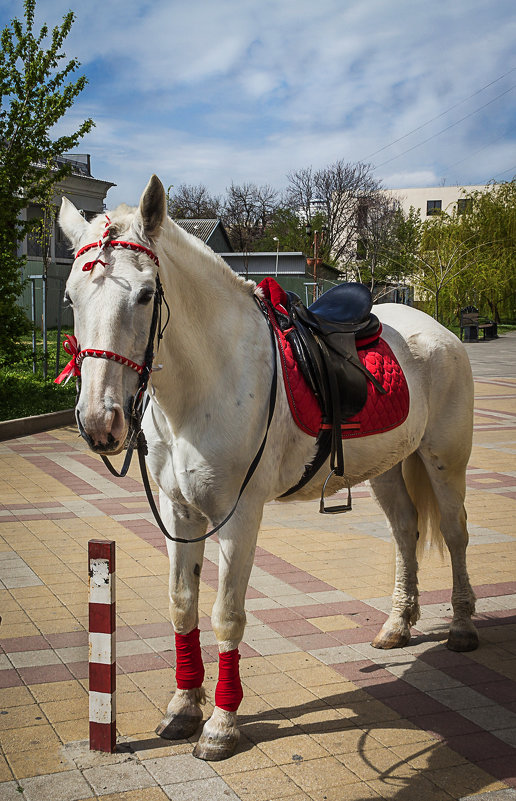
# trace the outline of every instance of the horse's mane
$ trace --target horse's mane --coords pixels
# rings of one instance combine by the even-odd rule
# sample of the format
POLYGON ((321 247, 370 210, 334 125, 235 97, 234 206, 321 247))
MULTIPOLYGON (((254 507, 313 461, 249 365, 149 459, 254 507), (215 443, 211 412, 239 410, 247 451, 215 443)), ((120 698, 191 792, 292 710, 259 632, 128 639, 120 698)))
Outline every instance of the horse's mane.
MULTIPOLYGON (((174 255, 174 259, 181 261, 182 254, 191 265, 193 254, 201 270, 212 271, 214 266, 217 271, 217 280, 226 283, 238 291, 252 296, 257 288, 254 281, 248 280, 234 272, 225 261, 200 239, 184 230, 174 222, 172 218, 166 216, 159 239, 159 245, 167 252, 174 255)), ((137 209, 123 203, 113 210, 96 216, 91 222, 95 235, 101 236, 105 228, 106 218, 109 218, 110 234, 112 238, 118 238, 132 226, 137 209)), ((151 241, 146 244, 152 245, 151 241)))
POLYGON ((182 251, 190 264, 194 254, 201 270, 212 270, 214 266, 217 271, 217 280, 228 284, 239 292, 243 292, 247 295, 253 295, 257 286, 254 281, 248 280, 234 272, 220 255, 216 253, 198 237, 186 231, 174 222, 172 218, 167 217, 163 225, 160 243, 165 250, 169 250, 181 259, 182 251))

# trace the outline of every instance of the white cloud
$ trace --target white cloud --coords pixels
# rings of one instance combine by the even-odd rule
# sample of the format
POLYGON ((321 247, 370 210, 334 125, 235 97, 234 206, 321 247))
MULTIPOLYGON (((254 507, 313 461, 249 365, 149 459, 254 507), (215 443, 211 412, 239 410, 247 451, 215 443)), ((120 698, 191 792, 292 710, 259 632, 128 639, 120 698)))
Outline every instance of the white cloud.
MULTIPOLYGON (((152 5, 136 0, 113 0, 106 4, 93 1, 81 4, 66 47, 68 55, 78 56, 91 83, 69 117, 71 122, 91 115, 98 124, 79 149, 91 151, 94 175, 118 182, 118 188, 109 192, 113 199, 135 202, 151 171, 156 171, 166 183, 203 182, 218 193, 233 180, 266 181, 282 188, 287 171, 308 165, 321 166, 337 159, 388 162, 377 171, 387 185, 405 186, 424 183, 483 182, 514 164, 514 94, 508 94, 477 114, 473 111, 516 83, 516 71, 471 98, 474 93, 512 68, 516 27, 512 1, 459 0, 447 5, 415 3, 411 0, 281 0, 218 0, 153 0, 152 5), (456 108, 393 146, 384 147, 460 102, 456 108), (439 136, 437 132, 469 113, 473 115, 439 136), (477 157, 464 158, 481 149, 477 157), (433 136, 429 143, 413 147, 433 136)), ((54 24, 68 9, 68 0, 39 0, 38 13, 54 24)), ((0 19, 12 16, 12 5, 0 0, 0 19)))

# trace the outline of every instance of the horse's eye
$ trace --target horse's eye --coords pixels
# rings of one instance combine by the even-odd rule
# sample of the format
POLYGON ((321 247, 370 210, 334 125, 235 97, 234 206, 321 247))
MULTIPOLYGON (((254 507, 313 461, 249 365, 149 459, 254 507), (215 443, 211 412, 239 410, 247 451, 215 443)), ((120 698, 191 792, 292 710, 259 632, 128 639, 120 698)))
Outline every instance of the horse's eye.
POLYGON ((145 305, 149 303, 152 299, 154 295, 154 291, 151 289, 145 288, 140 291, 137 301, 140 304, 145 305))
POLYGON ((72 307, 73 305, 71 298, 67 290, 66 290, 64 294, 64 300, 63 298, 64 306, 67 307, 72 307))

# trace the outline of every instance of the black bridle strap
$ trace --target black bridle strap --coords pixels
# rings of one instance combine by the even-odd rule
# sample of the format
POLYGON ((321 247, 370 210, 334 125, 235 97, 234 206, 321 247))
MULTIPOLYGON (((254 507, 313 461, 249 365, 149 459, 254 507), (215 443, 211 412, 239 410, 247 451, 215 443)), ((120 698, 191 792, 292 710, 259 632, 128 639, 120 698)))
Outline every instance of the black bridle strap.
POLYGON ((161 323, 161 310, 164 294, 159 275, 157 273, 153 312, 149 334, 149 338, 146 349, 143 368, 139 381, 133 404, 130 427, 132 432, 123 465, 118 472, 107 457, 101 454, 101 458, 111 474, 119 478, 125 477, 131 464, 134 449, 138 442, 139 435, 141 431, 141 422, 144 410, 142 411, 144 395, 152 369, 154 357, 154 340, 157 332, 158 347, 170 318, 170 310, 165 300, 168 315, 164 327, 161 323))
POLYGON ((189 539, 174 537, 169 533, 161 517, 153 496, 146 465, 147 445, 143 431, 140 429, 137 439, 137 448, 141 474, 148 502, 157 524, 166 538, 174 542, 191 543, 202 541, 216 533, 228 522, 235 512, 242 495, 258 466, 265 448, 271 423, 273 418, 275 408, 277 391, 277 367, 276 344, 274 331, 266 313, 264 312, 270 330, 273 349, 273 372, 269 402, 268 416, 265 434, 258 450, 249 468, 240 488, 236 501, 232 509, 223 520, 205 534, 195 538, 189 539))

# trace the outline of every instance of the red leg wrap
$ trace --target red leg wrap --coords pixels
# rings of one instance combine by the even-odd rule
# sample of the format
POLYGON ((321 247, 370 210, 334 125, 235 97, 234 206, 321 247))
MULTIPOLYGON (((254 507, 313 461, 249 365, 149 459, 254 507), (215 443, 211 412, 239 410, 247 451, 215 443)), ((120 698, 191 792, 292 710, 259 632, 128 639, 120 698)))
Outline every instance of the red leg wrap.
POLYGON ((236 711, 243 697, 243 692, 240 680, 239 671, 239 662, 240 656, 237 648, 228 652, 219 653, 219 674, 215 692, 215 703, 217 707, 229 711, 236 711))
POLYGON ((204 679, 204 668, 202 660, 199 636, 199 629, 196 628, 186 635, 175 633, 176 663, 176 680, 178 689, 191 689, 201 687, 204 679))

